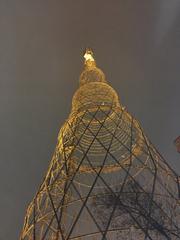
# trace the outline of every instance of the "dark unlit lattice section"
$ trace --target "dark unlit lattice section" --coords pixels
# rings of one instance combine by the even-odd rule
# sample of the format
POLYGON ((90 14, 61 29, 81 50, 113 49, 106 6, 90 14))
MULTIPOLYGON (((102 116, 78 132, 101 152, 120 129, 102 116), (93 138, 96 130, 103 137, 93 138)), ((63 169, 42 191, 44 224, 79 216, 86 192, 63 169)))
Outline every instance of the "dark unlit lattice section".
POLYGON ((81 78, 81 86, 74 95, 72 112, 60 131, 56 148, 46 175, 35 197, 28 207, 23 228, 20 239, 25 240, 99 240, 131 239, 136 240, 171 240, 180 239, 180 216, 179 193, 180 188, 177 174, 169 166, 146 137, 138 122, 120 105, 117 94, 107 83, 102 72, 96 68, 95 63, 89 65, 86 61, 86 66, 81 78), (100 78, 98 82, 96 78, 100 78))

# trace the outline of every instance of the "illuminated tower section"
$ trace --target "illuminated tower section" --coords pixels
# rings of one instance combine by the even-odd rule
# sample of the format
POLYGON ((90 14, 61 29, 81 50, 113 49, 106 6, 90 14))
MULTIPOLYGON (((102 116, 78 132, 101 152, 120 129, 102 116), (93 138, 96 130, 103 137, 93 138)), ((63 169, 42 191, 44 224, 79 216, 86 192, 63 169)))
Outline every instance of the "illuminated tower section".
POLYGON ((20 240, 27 240, 150 240, 171 240, 180 239, 180 208, 179 201, 180 189, 178 177, 150 142, 141 127, 138 121, 131 116, 122 106, 116 92, 107 82, 104 74, 96 65, 92 51, 86 50, 84 68, 80 76, 80 85, 73 97, 71 113, 60 130, 55 151, 46 175, 36 195, 28 207, 20 240))

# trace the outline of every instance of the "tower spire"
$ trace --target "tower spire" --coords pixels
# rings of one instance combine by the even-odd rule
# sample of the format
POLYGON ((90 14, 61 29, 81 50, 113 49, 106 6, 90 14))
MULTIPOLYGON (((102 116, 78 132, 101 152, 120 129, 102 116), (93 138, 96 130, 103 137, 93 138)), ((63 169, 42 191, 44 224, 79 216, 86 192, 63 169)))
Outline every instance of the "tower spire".
POLYGON ((84 63, 85 67, 90 68, 95 67, 96 66, 96 62, 94 58, 94 55, 92 49, 88 48, 86 48, 86 50, 84 54, 84 60, 85 58, 84 63))
POLYGON ((87 83, 94 82, 102 82, 107 83, 105 77, 105 75, 102 70, 97 67, 96 64, 96 63, 92 49, 88 48, 86 48, 84 55, 84 68, 80 76, 80 84, 81 86, 87 83))

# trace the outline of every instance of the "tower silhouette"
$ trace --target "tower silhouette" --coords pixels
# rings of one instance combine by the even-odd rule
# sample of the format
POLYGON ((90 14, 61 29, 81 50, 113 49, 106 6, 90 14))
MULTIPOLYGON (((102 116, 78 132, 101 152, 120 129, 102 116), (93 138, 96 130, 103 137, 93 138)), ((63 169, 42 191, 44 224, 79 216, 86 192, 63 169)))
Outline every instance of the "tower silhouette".
POLYGON ((171 240, 180 239, 180 206, 179 202, 180 192, 180 185, 178 176, 171 168, 148 139, 138 121, 128 113, 120 103, 116 92, 106 81, 104 73, 97 67, 91 50, 87 50, 85 54, 84 68, 80 76, 80 86, 73 96, 71 113, 60 130, 56 148, 46 175, 37 193, 27 209, 23 228, 20 238, 22 240, 113 240, 117 239, 124 240, 171 240))

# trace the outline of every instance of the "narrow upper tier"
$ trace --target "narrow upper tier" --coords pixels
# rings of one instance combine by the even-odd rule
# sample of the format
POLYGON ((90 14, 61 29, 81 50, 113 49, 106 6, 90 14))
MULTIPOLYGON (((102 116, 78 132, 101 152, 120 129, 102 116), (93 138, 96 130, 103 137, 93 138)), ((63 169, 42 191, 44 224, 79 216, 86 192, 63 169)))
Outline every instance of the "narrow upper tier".
POLYGON ((80 86, 75 93, 73 97, 72 106, 72 113, 76 112, 90 110, 98 107, 109 108, 119 107, 120 106, 118 96, 115 90, 110 86, 106 80, 105 75, 101 69, 100 69, 96 66, 96 62, 94 58, 92 50, 87 49, 84 55, 85 60, 84 63, 84 68, 80 76, 80 86))
POLYGON ((106 82, 105 76, 103 72, 98 68, 97 68, 95 59, 94 58, 92 50, 87 49, 84 55, 84 60, 85 58, 84 65, 84 69, 81 74, 80 77, 80 84, 81 86, 87 83, 94 82, 106 82))

